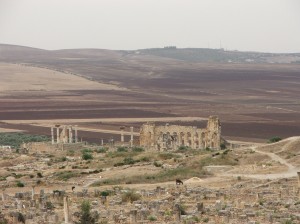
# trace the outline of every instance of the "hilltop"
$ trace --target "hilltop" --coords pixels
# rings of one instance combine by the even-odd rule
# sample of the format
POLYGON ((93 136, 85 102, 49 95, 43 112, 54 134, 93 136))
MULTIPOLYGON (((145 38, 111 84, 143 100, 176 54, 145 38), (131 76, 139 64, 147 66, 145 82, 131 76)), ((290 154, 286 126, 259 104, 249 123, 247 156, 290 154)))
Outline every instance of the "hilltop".
POLYGON ((161 58, 179 60, 187 62, 216 63, 280 63, 300 63, 300 53, 275 53, 253 52, 236 51, 221 49, 199 48, 180 48, 172 47, 131 50, 115 50, 93 49, 81 49, 49 50, 40 49, 21 46, 0 44, 0 58, 3 60, 11 60, 37 57, 41 56, 43 57, 47 56, 50 57, 67 56, 71 57, 78 56, 82 56, 85 58, 91 58, 93 57, 110 59, 114 58, 118 58, 126 56, 142 57, 145 56, 152 56, 158 60, 161 58))

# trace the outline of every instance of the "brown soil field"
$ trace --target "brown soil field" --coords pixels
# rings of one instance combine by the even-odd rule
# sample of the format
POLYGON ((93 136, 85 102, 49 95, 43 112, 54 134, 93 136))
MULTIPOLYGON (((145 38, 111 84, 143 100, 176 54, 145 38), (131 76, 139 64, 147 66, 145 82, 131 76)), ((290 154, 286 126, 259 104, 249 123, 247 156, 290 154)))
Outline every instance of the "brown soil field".
MULTIPOLYGON (((300 135, 300 64, 220 64, 189 62, 146 55, 125 55, 116 51, 92 50, 87 50, 53 51, 55 52, 41 51, 26 55, 26 50, 16 55, 12 53, 6 57, 2 55, 0 62, 0 122, 0 128, 13 128, 4 126, 8 123, 14 124, 14 129, 37 133, 31 124, 47 121, 54 124, 58 118, 62 122, 84 124, 86 127, 97 128, 98 123, 95 119, 124 119, 121 123, 128 127, 132 125, 137 129, 143 122, 142 118, 157 118, 158 122, 163 122, 158 118, 177 117, 183 117, 182 121, 179 119, 167 122, 190 125, 203 126, 205 122, 189 120, 184 120, 185 117, 206 118, 211 115, 217 115, 221 118, 223 135, 230 139, 264 141, 275 135, 282 137, 300 135), (26 127, 21 125, 24 121, 29 121, 26 127), (135 123, 127 118, 137 119, 135 123)), ((116 120, 105 123, 107 129, 116 129, 119 124, 116 120)), ((96 133, 94 139, 108 138, 107 134, 96 133)))

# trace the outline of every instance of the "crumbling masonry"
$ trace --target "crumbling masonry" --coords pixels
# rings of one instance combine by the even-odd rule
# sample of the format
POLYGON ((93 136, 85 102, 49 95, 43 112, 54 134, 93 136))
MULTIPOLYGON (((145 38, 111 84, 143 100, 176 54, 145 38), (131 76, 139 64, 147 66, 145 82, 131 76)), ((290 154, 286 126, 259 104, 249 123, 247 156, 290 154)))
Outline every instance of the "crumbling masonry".
POLYGON ((221 127, 220 122, 217 116, 210 116, 208 120, 207 126, 204 130, 193 126, 166 125, 162 126, 157 126, 153 123, 149 123, 145 124, 141 127, 140 136, 140 146, 144 147, 148 149, 163 150, 175 150, 182 146, 187 146, 196 149, 202 149, 208 147, 212 149, 220 149, 221 139, 221 127))
POLYGON ((51 127, 51 130, 52 144, 57 144, 62 143, 66 144, 67 143, 76 143, 78 142, 78 138, 77 125, 75 126, 68 125, 70 126, 62 125, 56 125, 53 127, 51 127), (74 138, 73 136, 73 131, 75 134, 74 138), (55 135, 56 134, 56 142, 55 139, 55 135), (55 133, 55 129, 56 129, 56 133, 55 133))

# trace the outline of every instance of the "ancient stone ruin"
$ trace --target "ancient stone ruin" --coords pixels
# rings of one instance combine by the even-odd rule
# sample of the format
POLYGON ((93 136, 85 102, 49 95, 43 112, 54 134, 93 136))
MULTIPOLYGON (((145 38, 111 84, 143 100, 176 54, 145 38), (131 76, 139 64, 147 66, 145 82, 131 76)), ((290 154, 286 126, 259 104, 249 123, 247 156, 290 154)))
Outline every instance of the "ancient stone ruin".
POLYGON ((217 116, 210 116, 208 120, 207 127, 203 129, 198 128, 193 126, 188 126, 170 125, 168 124, 160 126, 157 126, 153 123, 149 123, 145 124, 141 127, 140 136, 140 146, 148 149, 163 150, 176 150, 181 146, 185 146, 190 147, 196 149, 202 149, 208 147, 212 149, 220 149, 221 139, 221 127, 220 122, 217 116))
POLYGON ((52 144, 57 144, 62 143, 66 144, 67 143, 76 143, 78 142, 77 125, 76 126, 66 125, 56 125, 53 127, 51 127, 51 130, 52 144), (55 134, 55 128, 56 130, 56 137, 55 134), (73 134, 74 131, 74 136, 73 134))

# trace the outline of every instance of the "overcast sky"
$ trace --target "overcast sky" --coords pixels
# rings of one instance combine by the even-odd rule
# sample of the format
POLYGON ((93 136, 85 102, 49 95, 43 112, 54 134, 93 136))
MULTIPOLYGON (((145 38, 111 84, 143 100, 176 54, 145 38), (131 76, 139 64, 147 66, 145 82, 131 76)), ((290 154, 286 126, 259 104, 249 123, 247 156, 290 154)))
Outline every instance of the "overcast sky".
POLYGON ((135 49, 161 47, 172 45, 182 48, 188 47, 203 48, 218 48, 222 47, 229 50, 276 52, 300 52, 300 0, 0 0, 0 43, 22 45, 48 49, 85 48, 118 49, 135 49))

